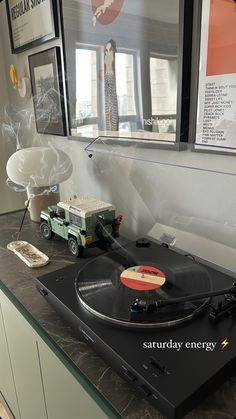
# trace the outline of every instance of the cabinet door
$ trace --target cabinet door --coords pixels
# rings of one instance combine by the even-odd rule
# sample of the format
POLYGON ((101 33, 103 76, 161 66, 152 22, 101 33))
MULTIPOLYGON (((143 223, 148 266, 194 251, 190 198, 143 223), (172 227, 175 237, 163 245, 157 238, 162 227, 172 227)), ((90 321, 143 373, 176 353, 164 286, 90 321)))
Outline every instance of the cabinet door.
POLYGON ((43 341, 39 341, 39 350, 42 373, 42 377, 45 393, 48 416, 51 419, 63 419, 67 418, 74 419, 86 419, 90 418, 103 419, 107 419, 108 417, 101 408, 90 395, 86 392, 82 386, 72 375, 56 356, 46 345, 43 341))
POLYGON ((6 335, 8 344, 15 384, 18 400, 21 419, 47 419, 46 409, 41 377, 41 373, 38 352, 38 348, 36 340, 36 334, 24 318, 8 299, 7 299, 2 292, 1 303, 6 335))
POLYGON ((18 407, 16 394, 12 370, 10 360, 5 333, 2 313, 1 304, 0 300, 0 391, 8 405, 13 414, 17 419, 20 417, 18 407))

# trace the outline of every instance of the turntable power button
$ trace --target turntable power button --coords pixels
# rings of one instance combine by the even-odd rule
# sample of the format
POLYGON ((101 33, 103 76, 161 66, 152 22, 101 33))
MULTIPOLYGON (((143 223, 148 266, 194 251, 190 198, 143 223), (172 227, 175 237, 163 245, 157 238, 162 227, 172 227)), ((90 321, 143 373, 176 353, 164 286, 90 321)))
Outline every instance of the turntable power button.
POLYGON ((164 373, 166 372, 166 367, 153 357, 150 357, 150 364, 158 370, 159 372, 164 373))
POLYGON ((48 293, 45 289, 41 288, 40 287, 39 291, 42 296, 47 296, 48 294, 48 293))
POLYGON ((138 378, 130 371, 128 369, 125 373, 126 376, 128 380, 133 382, 134 381, 138 378))

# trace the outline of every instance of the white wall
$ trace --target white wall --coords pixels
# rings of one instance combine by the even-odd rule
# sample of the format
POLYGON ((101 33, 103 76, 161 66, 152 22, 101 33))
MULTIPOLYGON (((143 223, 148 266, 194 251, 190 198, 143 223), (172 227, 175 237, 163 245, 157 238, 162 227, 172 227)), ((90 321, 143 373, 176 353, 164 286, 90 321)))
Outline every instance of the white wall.
MULTIPOLYGON (((211 168, 212 172, 187 169, 109 156, 95 153, 93 158, 89 159, 84 149, 87 143, 76 141, 70 141, 66 138, 44 136, 36 135, 34 121, 28 129, 24 125, 21 136, 21 140, 24 146, 28 144, 39 145, 46 142, 62 149, 68 153, 73 161, 74 169, 73 174, 69 180, 61 186, 62 198, 68 198, 75 194, 93 195, 115 204, 119 212, 124 213, 123 233, 133 238, 147 233, 151 230, 158 237, 164 231, 171 232, 178 237, 176 245, 186 250, 236 272, 235 258, 236 254, 236 176, 221 174, 213 172, 218 170, 236 173, 235 156, 220 156, 186 152, 174 153, 170 151, 162 152, 143 151, 146 157, 163 162, 170 161, 174 164, 190 165, 211 168)), ((0 12, 3 17, 3 25, 0 30, 0 35, 4 34, 4 48, 6 69, 10 62, 14 62, 21 75, 28 75, 28 55, 39 50, 38 48, 13 57, 10 52, 4 4, 0 4, 0 12)), ((28 109, 33 116, 32 99, 25 101, 20 98, 7 81, 7 89, 10 102, 22 109, 28 109)), ((40 48, 48 48, 59 42, 52 42, 40 48)), ((8 205, 11 210, 12 205, 9 199, 8 205)), ((8 143, 8 153, 10 148, 8 143)))
MULTIPOLYGON (((16 151, 17 141, 21 147, 25 147, 33 145, 43 145, 47 140, 36 133, 32 98, 28 99, 22 99, 19 95, 17 89, 14 89, 10 81, 9 72, 10 64, 13 63, 17 69, 18 77, 29 76, 28 55, 46 48, 45 46, 36 48, 19 54, 12 55, 11 52, 6 11, 5 2, 0 3, 0 97, 0 191, 1 195, 0 202, 0 214, 13 211, 24 208, 24 203, 26 199, 26 194, 15 191, 6 185, 7 176, 6 171, 6 164, 10 155, 16 151), (11 122, 20 122, 18 135, 18 139, 11 135, 4 128, 3 124, 6 123, 10 129, 11 122)), ((47 48, 56 45, 60 45, 62 41, 58 40, 47 44, 47 48)))
MULTIPOLYGON (((7 186, 6 181, 7 177, 5 167, 6 169, 6 163, 9 157, 15 150, 15 144, 8 139, 3 133, 2 135, 1 122, 5 119, 4 116, 5 109, 9 103, 8 88, 9 81, 8 76, 9 72, 5 62, 5 56, 3 46, 5 47, 1 30, 0 32, 0 214, 3 213, 23 208, 24 204, 24 197, 21 193, 21 196, 17 194, 11 189, 7 186)), ((0 15, 0 28, 2 28, 3 19, 4 17, 1 12, 2 10, 2 6, 1 4, 0 15)))

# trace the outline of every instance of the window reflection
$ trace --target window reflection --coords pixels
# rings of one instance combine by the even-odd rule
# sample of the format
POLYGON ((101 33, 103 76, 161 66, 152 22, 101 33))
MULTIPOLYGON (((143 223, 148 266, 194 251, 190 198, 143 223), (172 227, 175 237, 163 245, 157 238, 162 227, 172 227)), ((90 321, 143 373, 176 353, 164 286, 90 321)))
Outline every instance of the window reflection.
POLYGON ((122 53, 117 52, 116 57, 116 79, 118 102, 119 114, 120 116, 135 115, 136 113, 135 99, 134 78, 134 57, 132 54, 122 53))
POLYGON ((151 90, 152 112, 152 116, 155 122, 153 124, 153 131, 160 132, 175 132, 176 128, 176 118, 177 96, 177 80, 178 64, 177 59, 163 58, 151 56, 150 59, 150 74, 151 90))
POLYGON ((83 120, 84 118, 97 117, 98 113, 97 106, 97 55, 96 51, 89 49, 85 49, 77 48, 76 51, 76 120, 83 120))
POLYGON ((151 86, 152 108, 152 115, 176 114, 177 87, 177 60, 171 60, 159 58, 151 57, 150 60, 150 70, 151 86))

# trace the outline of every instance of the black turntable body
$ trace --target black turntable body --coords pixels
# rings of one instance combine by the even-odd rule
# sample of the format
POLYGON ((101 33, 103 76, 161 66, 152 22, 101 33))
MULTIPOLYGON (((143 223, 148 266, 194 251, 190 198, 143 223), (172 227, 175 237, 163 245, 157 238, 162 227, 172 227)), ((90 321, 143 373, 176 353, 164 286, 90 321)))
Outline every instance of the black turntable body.
POLYGON ((231 295, 209 296, 213 292, 231 287, 235 280, 228 275, 196 262, 190 258, 153 242, 139 241, 116 249, 94 259, 83 261, 37 279, 37 288, 46 299, 77 332, 124 378, 133 383, 151 403, 168 418, 181 418, 201 401, 205 396, 213 391, 226 379, 235 372, 236 360, 236 346, 234 342, 236 334, 236 322, 234 317, 235 297, 231 295), (197 294, 203 297, 192 300, 187 298, 197 294), (175 299, 175 304, 165 303, 175 299))

